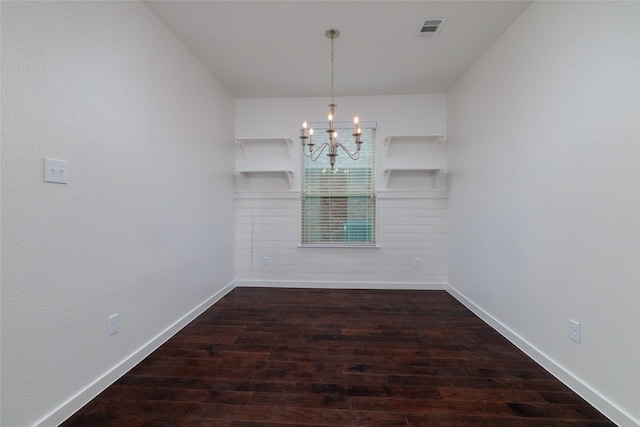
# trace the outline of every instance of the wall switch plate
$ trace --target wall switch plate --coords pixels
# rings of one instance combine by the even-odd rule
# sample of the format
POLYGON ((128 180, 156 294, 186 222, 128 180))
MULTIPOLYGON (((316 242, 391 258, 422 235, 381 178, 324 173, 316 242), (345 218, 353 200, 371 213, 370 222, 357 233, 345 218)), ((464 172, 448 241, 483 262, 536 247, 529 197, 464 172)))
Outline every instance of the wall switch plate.
POLYGON ((119 328, 119 314, 117 313, 110 316, 109 315, 108 322, 108 332, 109 336, 113 335, 118 332, 119 328))
POLYGON ((270 264, 270 258, 268 257, 263 257, 263 266, 269 266, 270 264))
POLYGON ((421 267, 421 259, 419 258, 414 258, 413 261, 413 266, 414 268, 418 268, 421 267))
POLYGON ((580 323, 570 319, 569 322, 569 338, 578 343, 580 343, 580 323))
POLYGON ((67 161, 45 158, 45 182, 66 184, 68 181, 68 166, 67 161))

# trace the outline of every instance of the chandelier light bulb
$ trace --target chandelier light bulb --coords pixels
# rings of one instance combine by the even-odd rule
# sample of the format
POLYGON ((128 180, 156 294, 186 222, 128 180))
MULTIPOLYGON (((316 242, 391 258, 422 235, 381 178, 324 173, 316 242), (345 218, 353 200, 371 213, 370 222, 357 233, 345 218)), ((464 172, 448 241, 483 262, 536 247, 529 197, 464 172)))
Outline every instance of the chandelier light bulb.
POLYGON ((356 115, 354 118, 354 123, 355 127, 353 136, 356 137, 356 143, 360 142, 359 141, 359 137, 361 134, 361 130, 359 124, 359 119, 356 115))

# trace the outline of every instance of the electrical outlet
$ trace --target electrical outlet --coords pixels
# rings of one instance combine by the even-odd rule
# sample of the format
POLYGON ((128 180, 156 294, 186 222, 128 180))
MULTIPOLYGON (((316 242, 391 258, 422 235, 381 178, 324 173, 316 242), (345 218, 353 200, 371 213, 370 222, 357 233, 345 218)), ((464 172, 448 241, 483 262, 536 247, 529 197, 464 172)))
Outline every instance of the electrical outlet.
POLYGON ((569 338, 578 343, 580 343, 580 333, 581 335, 580 327, 580 323, 570 319, 569 322, 569 338))
POLYGON ((268 257, 263 257, 263 266, 269 266, 270 264, 270 258, 268 257))
POLYGON ((68 180, 68 166, 67 161, 45 158, 45 177, 44 175, 45 182, 67 184, 68 180))
POLYGON ((113 335, 118 332, 119 328, 119 314, 117 313, 110 316, 109 315, 108 322, 108 332, 109 336, 113 335))
POLYGON ((421 259, 419 258, 414 258, 413 261, 413 267, 416 268, 420 268, 421 266, 421 259))

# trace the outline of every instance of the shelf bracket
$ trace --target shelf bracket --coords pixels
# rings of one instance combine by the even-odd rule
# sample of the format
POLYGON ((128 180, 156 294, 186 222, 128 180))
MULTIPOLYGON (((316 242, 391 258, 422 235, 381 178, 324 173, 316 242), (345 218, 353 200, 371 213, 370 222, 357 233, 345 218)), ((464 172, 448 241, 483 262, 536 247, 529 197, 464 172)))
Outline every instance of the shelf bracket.
POLYGON ((385 188, 389 188, 389 182, 392 169, 386 169, 385 171, 384 169, 384 174, 385 188))
POLYGON ((286 173, 289 183, 289 188, 290 190, 293 189, 294 183, 294 175, 293 171, 283 171, 286 173))
POLYGON ((446 142, 446 139, 445 135, 441 135, 437 140, 432 156, 436 157, 438 149, 441 143, 446 142))
MULTIPOLYGON (((391 142, 393 138, 392 136, 388 136, 386 137, 385 137, 383 142, 384 156, 387 157, 388 157, 389 153, 389 149, 391 142)), ((386 176, 386 172, 385 170, 385 174, 386 176)))
POLYGON ((244 142, 242 139, 235 139, 235 143, 240 146, 243 156, 243 158, 248 159, 247 154, 244 142))
POLYGON ((243 189, 248 190, 249 188, 249 184, 248 177, 246 172, 237 172, 237 174, 240 178, 242 186, 243 189))
MULTIPOLYGON (((292 157, 293 142, 291 138, 284 138, 286 144, 288 149, 288 158, 291 159, 292 157)), ((288 173, 290 172, 289 170, 288 173)))
POLYGON ((435 171, 433 175, 432 184, 432 188, 437 188, 439 185, 441 180, 445 179, 446 175, 446 169, 440 169, 436 171, 435 171))

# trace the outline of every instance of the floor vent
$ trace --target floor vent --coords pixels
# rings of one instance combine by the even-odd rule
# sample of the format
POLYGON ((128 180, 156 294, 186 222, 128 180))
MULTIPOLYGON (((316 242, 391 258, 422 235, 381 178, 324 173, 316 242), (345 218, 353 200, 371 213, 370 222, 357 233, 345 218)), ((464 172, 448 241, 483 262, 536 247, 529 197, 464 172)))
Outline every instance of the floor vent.
POLYGON ((418 38, 435 38, 439 33, 446 18, 429 18, 425 19, 418 32, 418 38))

